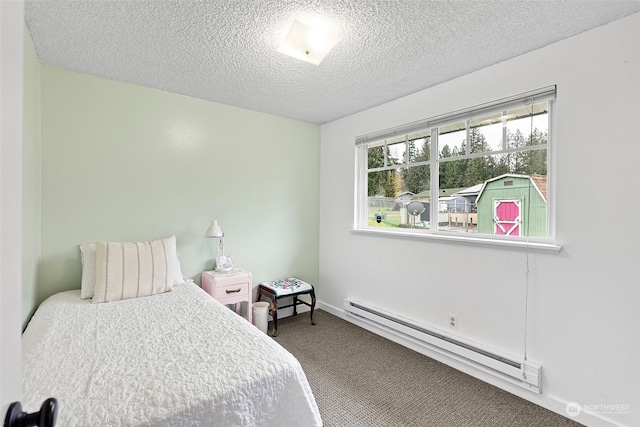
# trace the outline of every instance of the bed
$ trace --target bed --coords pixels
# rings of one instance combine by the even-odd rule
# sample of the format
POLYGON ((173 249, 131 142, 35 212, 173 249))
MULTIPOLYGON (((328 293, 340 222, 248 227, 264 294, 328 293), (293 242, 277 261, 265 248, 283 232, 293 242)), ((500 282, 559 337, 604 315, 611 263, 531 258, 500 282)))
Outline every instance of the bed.
POLYGON ((191 280, 158 294, 104 303, 93 303, 88 299, 81 299, 81 290, 61 292, 46 299, 35 313, 23 335, 23 408, 30 412, 37 411, 45 398, 54 397, 59 401, 58 426, 134 425, 139 426, 318 426, 322 424, 318 409, 305 375, 297 359, 268 336, 208 295, 191 280))

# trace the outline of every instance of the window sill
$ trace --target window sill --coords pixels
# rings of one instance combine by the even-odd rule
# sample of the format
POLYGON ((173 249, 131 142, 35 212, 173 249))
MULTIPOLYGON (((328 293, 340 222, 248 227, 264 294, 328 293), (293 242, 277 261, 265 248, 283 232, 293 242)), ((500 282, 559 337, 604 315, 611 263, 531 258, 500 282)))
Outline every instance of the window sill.
POLYGON ((440 241, 457 244, 468 244, 484 246, 490 246, 507 249, 516 250, 531 251, 543 253, 552 253, 556 254, 560 252, 562 246, 550 243, 542 242, 535 242, 519 240, 507 240, 460 236, 447 234, 425 233, 419 233, 408 231, 373 229, 352 229, 351 232, 357 234, 401 238, 422 239, 440 241))

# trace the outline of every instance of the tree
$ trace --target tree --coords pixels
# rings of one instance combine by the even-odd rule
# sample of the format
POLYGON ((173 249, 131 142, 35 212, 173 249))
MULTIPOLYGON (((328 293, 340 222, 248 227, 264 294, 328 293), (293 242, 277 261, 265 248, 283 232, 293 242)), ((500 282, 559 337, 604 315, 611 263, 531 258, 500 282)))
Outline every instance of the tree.
MULTIPOLYGON (((464 177, 461 182, 463 187, 469 187, 483 182, 493 176, 496 165, 494 159, 490 156, 468 159, 465 170, 464 177)), ((472 128, 470 134, 470 153, 487 153, 491 151, 491 148, 488 144, 484 135, 480 132, 478 128, 472 128)))
MULTIPOLYGON (((535 150, 533 151, 525 152, 526 156, 525 166, 525 173, 528 175, 538 174, 539 175, 547 175, 547 154, 546 150, 535 150)), ((543 132, 536 128, 533 132, 530 139, 527 142, 526 146, 540 146, 547 143, 547 132, 543 132)))
MULTIPOLYGON (((368 174, 368 195, 371 196, 382 194, 382 186, 385 176, 379 172, 373 172, 368 174)), ((384 166, 384 146, 372 148, 368 149, 368 168, 370 169, 384 166)))
MULTIPOLYGON (((507 155, 507 163, 510 173, 524 174, 525 172, 526 159, 522 152, 516 153, 511 153, 507 155)), ((515 133, 508 131, 507 148, 511 149, 516 148, 524 147, 526 143, 524 136, 520 130, 521 129, 517 129, 515 133)))
MULTIPOLYGON (((455 188, 457 180, 456 173, 456 162, 444 162, 440 163, 439 176, 439 188, 455 188)), ((449 158, 457 154, 457 148, 454 148, 453 152, 447 143, 442 148, 440 152, 440 158, 449 158)))
POLYGON ((397 184, 396 175, 396 170, 381 170, 383 171, 370 172, 368 175, 368 196, 374 196, 395 197, 397 184))
MULTIPOLYGON (((464 186, 463 181, 466 175, 469 161, 469 159, 464 159, 451 162, 450 163, 448 172, 448 176, 446 182, 447 185, 440 188, 456 188, 464 186)), ((465 146, 467 141, 463 141, 460 146, 460 148, 454 147, 451 154, 451 157, 457 157, 465 154, 466 151, 465 146)))
MULTIPOLYGON (((415 194, 419 193, 429 188, 430 184, 430 173, 428 165, 422 165, 418 166, 414 166, 406 169, 403 169, 401 174, 403 181, 403 190, 411 192, 415 194)), ((428 137, 417 139, 422 143, 420 150, 416 150, 415 144, 416 140, 409 140, 409 162, 412 163, 430 160, 430 138, 428 137)))
MULTIPOLYGON (((382 170, 368 173, 368 196, 382 195, 386 197, 394 197, 396 185, 396 170, 382 170)), ((383 167, 384 165, 384 146, 377 147, 371 148, 368 151, 368 169, 383 167)), ((394 164, 395 162, 391 157, 387 147, 387 159, 390 164, 394 164)))
MULTIPOLYGON (((538 150, 520 152, 508 154, 505 162, 509 167, 509 172, 514 173, 528 175, 536 174, 547 175, 547 161, 546 150, 538 150)), ((518 128, 515 133, 508 132, 508 148, 518 148, 532 146, 541 146, 547 143, 547 132, 543 132, 536 128, 527 139, 518 128)))
POLYGON ((480 132, 479 128, 475 127, 471 128, 470 135, 470 143, 469 145, 471 154, 476 153, 482 153, 492 151, 486 140, 485 136, 480 132))
POLYGON ((428 189, 430 185, 430 176, 429 165, 421 165, 419 166, 414 166, 408 169, 403 170, 404 190, 409 191, 416 194, 428 189))

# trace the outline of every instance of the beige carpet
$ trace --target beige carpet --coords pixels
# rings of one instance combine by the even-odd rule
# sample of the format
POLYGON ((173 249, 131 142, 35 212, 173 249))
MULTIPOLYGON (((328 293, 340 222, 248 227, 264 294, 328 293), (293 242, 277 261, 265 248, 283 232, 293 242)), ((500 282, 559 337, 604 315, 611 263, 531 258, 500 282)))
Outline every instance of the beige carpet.
POLYGON ((307 376, 320 410, 325 426, 373 427, 392 426, 527 427, 581 426, 582 425, 529 402, 345 321, 324 311, 316 310, 314 315, 317 325, 311 326, 308 313, 279 320, 277 341, 298 358, 307 376))

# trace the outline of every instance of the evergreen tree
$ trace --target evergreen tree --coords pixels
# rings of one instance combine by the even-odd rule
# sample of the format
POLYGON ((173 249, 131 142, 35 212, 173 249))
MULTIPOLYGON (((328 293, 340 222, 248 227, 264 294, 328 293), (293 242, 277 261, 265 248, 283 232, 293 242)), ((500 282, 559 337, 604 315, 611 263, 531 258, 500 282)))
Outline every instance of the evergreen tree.
MULTIPOLYGON (((386 197, 395 197, 395 180, 396 170, 384 170, 368 173, 368 196, 382 195, 386 197)), ((384 146, 381 146, 368 149, 368 169, 375 168, 384 167, 384 146)), ((389 164, 394 164, 394 160, 391 159, 388 147, 387 150, 387 158, 389 164)))
POLYGON ((440 158, 447 158, 452 156, 451 150, 447 143, 442 148, 440 152, 440 158))
MULTIPOLYGON (((449 184, 446 188, 455 188, 462 187, 466 175, 469 162, 469 159, 463 159, 452 162, 452 166, 451 171, 452 176, 448 180, 449 184)), ((460 148, 454 147, 452 154, 452 158, 466 153, 465 149, 466 141, 462 141, 460 148)))
MULTIPOLYGON (((509 172, 518 174, 529 175, 536 174, 547 175, 547 165, 546 150, 536 150, 530 151, 507 154, 508 159, 506 162, 509 166, 509 172)), ((547 133, 536 128, 528 138, 524 136, 519 129, 514 133, 508 132, 508 148, 517 148, 529 146, 540 146, 547 143, 547 133)))
MULTIPOLYGON (((428 165, 423 165, 419 166, 415 166, 402 170, 403 186, 402 190, 411 192, 415 194, 419 193, 429 188, 430 184, 430 173, 428 165)), ((409 141, 409 162, 412 163, 430 160, 430 148, 429 137, 417 139, 422 143, 420 150, 416 150, 415 144, 415 140, 409 141)))
MULTIPOLYGON (((385 177, 383 173, 377 172, 368 173, 368 196, 373 196, 382 194, 382 183, 385 177)), ((370 169, 384 166, 384 147, 381 146, 368 149, 368 168, 370 169)))
POLYGON ((480 132, 479 128, 471 128, 470 137, 470 154, 477 153, 482 153, 492 151, 486 140, 485 136, 480 132))
MULTIPOLYGON (((471 158, 466 161, 466 167, 464 177, 461 181, 459 186, 464 187, 469 187, 481 183, 494 176, 495 162, 491 156, 471 158)), ((487 153, 491 151, 491 148, 488 144, 484 135, 480 132, 478 128, 472 128, 470 134, 470 153, 487 153)))
POLYGON ((512 154, 505 154, 501 156, 495 163, 495 167, 493 173, 493 178, 510 172, 510 167, 509 165, 511 161, 511 157, 509 157, 514 155, 512 154))
MULTIPOLYGON (((526 156, 525 163, 526 165, 525 170, 527 175, 531 175, 535 174, 542 175, 547 175, 547 161, 546 150, 537 150, 524 153, 526 156)), ((540 146, 547 143, 547 133, 543 132, 536 128, 527 142, 526 146, 540 146)))
MULTIPOLYGON (((456 163, 458 163, 454 161, 452 162, 445 162, 440 164, 439 175, 439 188, 455 188, 457 179, 456 174, 456 163)), ((452 157, 457 154, 457 147, 452 151, 446 143, 442 148, 440 152, 440 158, 448 158, 452 157)))
MULTIPOLYGON (((508 158, 509 172, 519 174, 525 174, 526 158, 526 153, 519 152, 517 153, 512 153, 508 154, 508 158)), ((512 149, 513 148, 518 148, 523 147, 527 144, 525 138, 520 129, 517 129, 515 133, 508 131, 508 138, 507 147, 512 149)))

